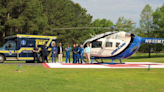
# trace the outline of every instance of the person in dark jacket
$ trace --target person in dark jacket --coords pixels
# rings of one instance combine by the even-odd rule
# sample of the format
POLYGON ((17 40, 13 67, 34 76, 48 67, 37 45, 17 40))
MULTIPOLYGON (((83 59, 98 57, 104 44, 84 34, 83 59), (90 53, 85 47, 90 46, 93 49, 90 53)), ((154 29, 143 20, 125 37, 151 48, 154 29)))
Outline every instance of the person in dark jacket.
POLYGON ((39 49, 37 44, 35 44, 35 47, 33 49, 34 56, 34 60, 35 62, 37 57, 37 63, 39 63, 39 57, 38 52, 39 54, 39 49))
POLYGON ((41 47, 42 55, 42 63, 44 63, 46 59, 47 63, 48 63, 48 58, 47 60, 48 52, 48 46, 47 48, 46 44, 45 42, 44 46, 41 47))

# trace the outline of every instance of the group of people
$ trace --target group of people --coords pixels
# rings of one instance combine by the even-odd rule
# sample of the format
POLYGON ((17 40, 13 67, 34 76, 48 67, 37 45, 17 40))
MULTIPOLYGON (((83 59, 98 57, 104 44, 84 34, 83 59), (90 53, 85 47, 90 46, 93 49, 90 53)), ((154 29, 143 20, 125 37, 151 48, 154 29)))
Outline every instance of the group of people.
MULTIPOLYGON (((82 43, 80 46, 77 44, 73 44, 73 48, 71 50, 71 48, 68 43, 67 47, 64 49, 63 50, 62 43, 59 43, 59 44, 58 48, 54 42, 50 53, 52 53, 52 63, 56 63, 56 59, 58 54, 58 62, 61 63, 63 62, 62 58, 64 53, 63 53, 65 49, 66 53, 66 57, 64 58, 66 58, 65 62, 66 64, 68 60, 70 64, 71 63, 70 59, 70 54, 72 50, 73 61, 72 63, 83 63, 83 55, 87 56, 86 57, 86 61, 87 59, 86 63, 90 63, 90 48, 88 43, 84 49, 82 43)), ((47 48, 46 44, 45 42, 44 46, 41 47, 41 50, 39 50, 39 49, 37 45, 37 43, 35 46, 33 50, 34 56, 34 61, 38 60, 37 61, 39 64, 39 57, 38 53, 40 52, 42 57, 42 62, 45 62, 45 60, 48 64, 48 58, 47 60, 48 54, 48 46, 47 48)))

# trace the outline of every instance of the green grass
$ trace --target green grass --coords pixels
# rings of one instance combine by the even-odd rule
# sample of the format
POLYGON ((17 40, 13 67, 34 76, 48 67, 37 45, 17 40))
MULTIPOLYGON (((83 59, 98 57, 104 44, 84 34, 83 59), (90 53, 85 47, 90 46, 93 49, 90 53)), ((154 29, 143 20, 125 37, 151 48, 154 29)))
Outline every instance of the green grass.
MULTIPOLYGON (((0 92, 164 92, 164 86, 163 88, 164 82, 164 69, 152 69, 149 71, 146 69, 55 69, 45 68, 42 66, 28 66, 22 65, 21 67, 21 71, 23 72, 15 72, 15 70, 19 67, 16 65, 4 65, 0 64, 0 92)), ((164 54, 157 54, 160 55, 156 57, 152 54, 152 58, 145 58, 148 56, 145 54, 136 54, 131 57, 131 58, 122 60, 125 62, 156 62, 156 61, 160 62, 164 62, 164 54), (141 58, 138 57, 140 56, 141 58)), ((6 61, 6 63, 11 63, 11 61, 6 61)), ((108 62, 112 60, 104 60, 108 62)), ((25 61, 21 61, 22 64, 25 61)), ((19 61, 15 61, 13 62, 17 62, 19 61)))
POLYGON ((152 69, 148 72, 147 69, 47 69, 41 66, 21 66, 21 68, 22 72, 16 72, 14 71, 18 68, 17 67, 16 65, 0 65, 0 88, 1 92, 163 92, 164 90, 164 79, 163 77, 164 73, 164 69, 152 69))

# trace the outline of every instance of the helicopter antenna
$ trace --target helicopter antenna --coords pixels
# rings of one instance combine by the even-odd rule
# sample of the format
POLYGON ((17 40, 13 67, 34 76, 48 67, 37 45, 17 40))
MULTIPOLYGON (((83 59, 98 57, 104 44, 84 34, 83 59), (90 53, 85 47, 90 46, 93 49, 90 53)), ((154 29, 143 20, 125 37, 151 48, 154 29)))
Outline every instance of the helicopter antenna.
POLYGON ((115 28, 115 27, 116 26, 112 26, 110 27, 112 31, 113 32, 115 28))
POLYGON ((90 33, 89 33, 91 37, 95 37, 90 33))

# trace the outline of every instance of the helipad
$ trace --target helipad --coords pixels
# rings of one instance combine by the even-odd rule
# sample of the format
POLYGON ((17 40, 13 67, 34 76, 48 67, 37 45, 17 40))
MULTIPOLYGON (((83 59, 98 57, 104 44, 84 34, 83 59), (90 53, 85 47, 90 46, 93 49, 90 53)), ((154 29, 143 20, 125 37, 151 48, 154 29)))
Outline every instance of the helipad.
POLYGON ((125 64, 74 64, 70 63, 72 64, 66 63, 43 63, 44 67, 47 68, 149 68, 147 67, 156 68, 164 68, 164 63, 160 63, 146 62, 125 62, 125 64))

